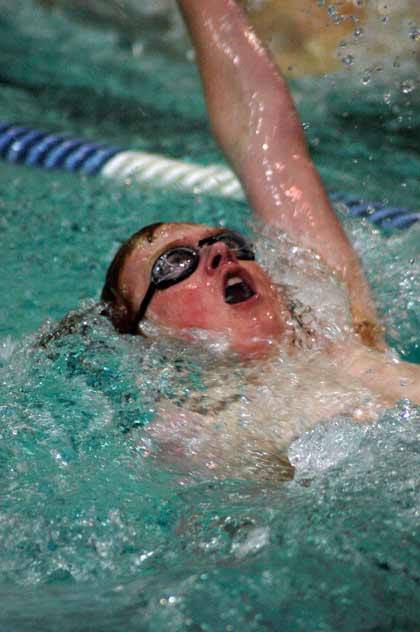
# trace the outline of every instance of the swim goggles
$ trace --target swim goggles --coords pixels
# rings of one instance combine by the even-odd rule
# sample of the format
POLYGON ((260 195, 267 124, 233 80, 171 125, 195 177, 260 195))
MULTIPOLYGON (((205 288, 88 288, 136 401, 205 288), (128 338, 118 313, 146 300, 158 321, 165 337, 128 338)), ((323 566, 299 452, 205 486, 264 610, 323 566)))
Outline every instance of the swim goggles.
POLYGON ((132 325, 131 333, 137 333, 138 326, 144 316, 152 298, 156 290, 163 290, 184 280, 193 274, 199 265, 200 257, 200 250, 205 246, 209 246, 218 242, 223 242, 238 260, 255 260, 255 255, 251 245, 239 234, 229 230, 210 236, 199 241, 197 249, 191 246, 175 246, 162 253, 154 263, 151 272, 150 283, 132 325))

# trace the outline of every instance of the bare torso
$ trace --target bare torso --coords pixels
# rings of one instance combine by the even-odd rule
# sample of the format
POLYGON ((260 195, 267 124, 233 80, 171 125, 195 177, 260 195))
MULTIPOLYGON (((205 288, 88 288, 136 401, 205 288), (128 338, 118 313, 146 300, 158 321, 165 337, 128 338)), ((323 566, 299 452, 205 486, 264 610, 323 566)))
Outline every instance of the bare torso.
POLYGON ((336 345, 328 352, 300 352, 291 357, 278 357, 246 367, 240 374, 226 378, 226 373, 211 381, 211 386, 203 392, 194 394, 180 408, 168 402, 161 403, 158 409, 158 417, 150 426, 148 432, 156 441, 161 457, 176 462, 188 471, 218 476, 235 476, 275 480, 292 478, 293 472, 287 458, 287 448, 293 440, 319 423, 325 423, 339 416, 350 418, 357 423, 370 423, 376 421, 385 408, 392 406, 400 399, 407 399, 420 404, 420 367, 397 361, 392 355, 374 351, 352 341, 351 344, 336 345))

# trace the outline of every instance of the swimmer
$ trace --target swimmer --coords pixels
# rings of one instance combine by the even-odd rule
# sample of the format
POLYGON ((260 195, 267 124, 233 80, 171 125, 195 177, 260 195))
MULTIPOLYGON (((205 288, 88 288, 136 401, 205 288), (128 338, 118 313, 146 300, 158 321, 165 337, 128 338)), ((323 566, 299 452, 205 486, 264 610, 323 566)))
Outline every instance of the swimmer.
POLYGON ((224 349, 224 354, 244 366, 245 383, 241 383, 241 395, 227 384, 219 383, 204 398, 197 395, 182 408, 161 401, 158 418, 147 431, 167 451, 195 461, 216 473, 272 478, 276 469, 287 478, 290 474, 286 450, 291 441, 314 424, 338 414, 352 415, 356 421, 374 421, 382 409, 404 398, 420 404, 420 367, 397 360, 387 348, 361 264, 329 202, 318 173, 309 156, 302 127, 286 83, 250 25, 242 8, 233 0, 177 0, 191 34, 201 74, 211 125, 222 150, 240 179, 257 219, 307 252, 307 275, 313 282, 338 287, 350 309, 342 336, 328 336, 307 307, 256 262, 254 249, 243 236, 224 228, 182 223, 153 224, 134 234, 118 251, 109 268, 102 294, 105 311, 117 330, 125 334, 168 337, 224 349), (244 398, 253 421, 243 424, 244 398))

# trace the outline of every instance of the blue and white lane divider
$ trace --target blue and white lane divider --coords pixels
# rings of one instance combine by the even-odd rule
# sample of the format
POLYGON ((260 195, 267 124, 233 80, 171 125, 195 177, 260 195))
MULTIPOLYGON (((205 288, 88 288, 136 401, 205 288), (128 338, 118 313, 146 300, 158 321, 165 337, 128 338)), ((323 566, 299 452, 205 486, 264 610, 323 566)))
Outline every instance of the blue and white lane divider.
MULTIPOLYGON (((230 169, 215 165, 206 167, 139 151, 132 151, 99 143, 88 142, 82 139, 72 138, 65 134, 52 134, 23 126, 0 122, 0 157, 7 162, 39 167, 47 170, 60 169, 90 175, 98 175, 115 180, 135 182, 141 185, 160 188, 169 188, 197 194, 202 193, 237 199, 244 199, 243 191, 239 181, 230 169)), ((420 212, 397 207, 389 207, 379 203, 366 202, 356 197, 340 193, 333 193, 329 195, 333 202, 345 204, 351 217, 365 217, 374 224, 383 228, 407 228, 420 220, 420 212)))
POLYGON ((355 217, 362 217, 366 218, 371 222, 383 228, 397 228, 401 229, 410 227, 413 224, 420 220, 420 211, 415 211, 400 207, 390 207, 380 203, 366 202, 357 197, 340 193, 330 193, 329 196, 333 202, 342 203, 346 206, 350 216, 355 217))

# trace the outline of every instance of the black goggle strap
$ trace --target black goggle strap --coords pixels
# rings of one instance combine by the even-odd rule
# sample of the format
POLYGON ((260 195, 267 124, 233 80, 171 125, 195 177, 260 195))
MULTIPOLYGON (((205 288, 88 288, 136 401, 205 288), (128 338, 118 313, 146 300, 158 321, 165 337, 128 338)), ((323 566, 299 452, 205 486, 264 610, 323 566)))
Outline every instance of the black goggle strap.
POLYGON ((215 243, 220 240, 221 236, 226 234, 226 231, 223 231, 216 234, 217 235, 212 235, 203 239, 198 242, 198 247, 201 248, 206 245, 210 245, 215 243))
POLYGON ((144 316, 154 294, 157 288, 155 284, 151 282, 143 299, 140 305, 139 309, 131 326, 130 333, 136 335, 138 332, 139 323, 143 320, 144 316))

